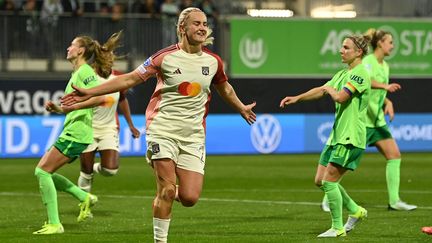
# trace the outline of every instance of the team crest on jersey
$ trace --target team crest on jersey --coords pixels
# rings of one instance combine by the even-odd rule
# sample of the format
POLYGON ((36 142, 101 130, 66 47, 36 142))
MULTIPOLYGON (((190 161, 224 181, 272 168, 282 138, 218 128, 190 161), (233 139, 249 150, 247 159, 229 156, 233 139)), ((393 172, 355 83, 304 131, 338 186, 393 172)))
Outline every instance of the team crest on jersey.
POLYGON ((202 74, 206 76, 209 75, 209 67, 202 67, 202 74))
POLYGON ((153 154, 156 154, 160 152, 160 148, 159 144, 152 144, 151 149, 153 154))

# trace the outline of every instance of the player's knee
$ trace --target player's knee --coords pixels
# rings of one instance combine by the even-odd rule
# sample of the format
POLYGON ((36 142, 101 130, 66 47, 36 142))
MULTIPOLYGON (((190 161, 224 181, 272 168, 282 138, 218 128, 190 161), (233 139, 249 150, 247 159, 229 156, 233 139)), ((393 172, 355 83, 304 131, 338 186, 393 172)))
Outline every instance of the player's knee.
POLYGON ((315 177, 314 182, 314 184, 318 187, 322 187, 322 182, 323 178, 322 176, 317 174, 315 177))
POLYGON ((168 186, 164 186, 161 191, 161 195, 160 196, 162 200, 167 201, 174 201, 175 197, 175 195, 176 191, 174 186, 170 185, 168 186))
POLYGON ((393 151, 387 155, 385 156, 389 159, 393 159, 391 160, 397 159, 401 159, 401 153, 398 151, 393 151))
POLYGON ((322 179, 320 178, 315 178, 314 182, 317 187, 321 187, 322 185, 322 179))
POLYGON ((183 194, 179 194, 179 199, 182 205, 186 207, 191 207, 195 205, 198 201, 199 199, 199 195, 197 194, 186 194, 188 195, 183 194))
POLYGON ((117 169, 110 169, 103 167, 101 167, 100 173, 101 175, 109 177, 112 176, 116 175, 118 171, 118 167, 117 169))

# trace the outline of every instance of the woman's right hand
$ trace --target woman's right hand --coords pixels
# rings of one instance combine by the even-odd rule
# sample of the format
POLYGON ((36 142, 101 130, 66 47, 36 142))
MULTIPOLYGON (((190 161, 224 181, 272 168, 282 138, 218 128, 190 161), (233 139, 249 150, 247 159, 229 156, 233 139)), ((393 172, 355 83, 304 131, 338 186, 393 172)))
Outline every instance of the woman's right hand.
POLYGON ((62 97, 60 101, 62 105, 69 106, 70 106, 77 103, 82 102, 91 98, 93 96, 89 93, 88 89, 82 88, 80 88, 74 85, 72 85, 72 88, 76 90, 62 97))
POLYGON ((280 108, 283 108, 288 105, 296 103, 298 101, 298 97, 296 96, 286 96, 285 98, 281 100, 280 104, 280 108))
POLYGON ((57 105, 53 102, 52 101, 48 101, 47 103, 46 101, 45 107, 46 111, 50 112, 51 113, 57 113, 59 114, 64 113, 63 109, 61 107, 57 105))
POLYGON ((401 89, 401 85, 397 83, 390 83, 392 84, 388 84, 386 87, 386 90, 391 93, 395 92, 401 89))

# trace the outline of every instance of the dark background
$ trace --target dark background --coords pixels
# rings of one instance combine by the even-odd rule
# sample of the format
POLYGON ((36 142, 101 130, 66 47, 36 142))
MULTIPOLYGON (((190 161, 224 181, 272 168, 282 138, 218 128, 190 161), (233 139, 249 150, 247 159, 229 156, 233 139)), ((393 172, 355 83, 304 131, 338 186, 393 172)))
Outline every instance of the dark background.
MULTIPOLYGON (((284 109, 279 109, 279 103, 282 98, 289 95, 296 95, 317 86, 323 85, 328 79, 307 79, 303 78, 293 79, 245 79, 230 79, 229 81, 239 97, 244 103, 257 102, 256 108, 254 109, 256 113, 334 113, 334 104, 328 97, 315 101, 305 102, 296 104, 284 109)), ((408 113, 425 113, 432 112, 432 106, 429 101, 432 95, 432 79, 392 79, 392 82, 396 82, 402 84, 402 89, 396 93, 387 95, 393 101, 395 112, 408 113)), ((0 80, 0 90, 4 98, 8 91, 26 90, 31 96, 37 90, 52 91, 63 90, 67 82, 66 78, 63 80, 46 78, 41 80, 27 77, 28 78, 0 80)), ((144 83, 134 87, 127 96, 129 101, 132 113, 137 114, 144 114, 146 107, 155 87, 156 83, 156 79, 150 79, 144 83)), ((210 106, 210 113, 235 113, 235 111, 222 100, 214 89, 212 89, 212 98, 210 106)), ((17 114, 13 111, 9 113, 9 115, 17 114)), ((35 112, 26 115, 37 114, 35 112)), ((0 109, 1 114, 5 113, 0 109)), ((39 102, 44 103, 41 99, 39 102)))

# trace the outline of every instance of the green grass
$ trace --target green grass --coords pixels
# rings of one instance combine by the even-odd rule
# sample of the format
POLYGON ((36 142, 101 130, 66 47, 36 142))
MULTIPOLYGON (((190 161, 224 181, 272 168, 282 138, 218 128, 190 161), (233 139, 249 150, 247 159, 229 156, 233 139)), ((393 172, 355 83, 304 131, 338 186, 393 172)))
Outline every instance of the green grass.
MULTIPOLYGON (((319 206, 323 193, 312 184, 319 154, 306 155, 215 156, 208 156, 204 188, 200 202, 192 208, 184 208, 175 202, 169 235, 169 242, 316 242, 329 242, 333 240, 317 239, 316 236, 329 228, 331 223, 329 214, 321 211, 319 206)), ((93 192, 99 196, 99 202, 93 211, 95 219, 79 224, 75 221, 78 211, 77 200, 64 193, 59 193, 59 205, 60 217, 65 229, 65 234, 50 236, 33 236, 31 233, 39 228, 47 218, 38 190, 37 181, 33 174, 38 159, 0 159, 0 242, 152 242, 152 219, 151 206, 155 185, 152 171, 143 158, 121 158, 121 169, 118 175, 111 178, 95 177, 93 192)), ((365 154, 359 169, 346 175, 342 183, 350 195, 369 212, 367 220, 358 225, 348 236, 336 240, 346 242, 424 242, 432 240, 432 236, 421 233, 421 226, 432 225, 431 153, 406 153, 403 158, 401 178, 401 195, 404 200, 419 206, 417 210, 410 212, 393 212, 386 209, 387 197, 385 181, 385 160, 378 154, 365 154)), ((75 182, 78 176, 79 166, 76 162, 63 168, 58 171, 75 182)))

